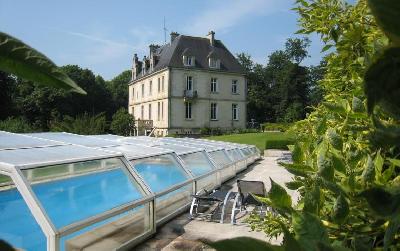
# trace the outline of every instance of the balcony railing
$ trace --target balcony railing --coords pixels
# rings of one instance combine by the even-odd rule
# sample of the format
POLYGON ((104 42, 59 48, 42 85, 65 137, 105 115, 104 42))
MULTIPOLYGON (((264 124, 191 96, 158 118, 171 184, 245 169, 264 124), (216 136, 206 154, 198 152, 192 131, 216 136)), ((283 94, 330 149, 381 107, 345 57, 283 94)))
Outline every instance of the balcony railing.
POLYGON ((135 127, 140 128, 150 129, 153 128, 153 120, 143 120, 137 119, 139 120, 135 120, 135 127))
POLYGON ((186 101, 194 99, 198 97, 197 90, 184 90, 183 97, 184 97, 184 101, 186 101))

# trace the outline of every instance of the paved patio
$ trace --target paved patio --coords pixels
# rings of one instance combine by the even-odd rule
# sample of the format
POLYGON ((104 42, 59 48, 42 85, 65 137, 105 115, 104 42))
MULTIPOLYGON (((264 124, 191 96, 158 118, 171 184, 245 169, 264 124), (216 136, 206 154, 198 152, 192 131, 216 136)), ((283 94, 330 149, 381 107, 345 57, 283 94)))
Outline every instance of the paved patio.
MULTIPOLYGON (((252 231, 247 224, 242 222, 248 215, 244 215, 237 225, 231 225, 228 220, 223 224, 208 221, 198 220, 189 220, 188 211, 169 222, 159 229, 155 236, 134 249, 136 250, 161 250, 165 251, 178 250, 210 250, 202 245, 203 244, 196 240, 200 239, 219 240, 245 236, 259 239, 266 240, 265 234, 261 232, 252 231)), ((265 157, 257 162, 233 179, 223 185, 233 190, 231 191, 237 191, 236 183, 236 179, 254 180, 263 181, 268 191, 270 187, 269 177, 279 184, 283 185, 286 182, 291 180, 292 175, 277 164, 280 161, 290 160, 290 154, 286 151, 275 151, 273 156, 265 157)), ((298 195, 295 191, 287 190, 292 197, 293 202, 297 201, 298 195)), ((269 242, 276 244, 280 243, 281 239, 273 239, 269 242)))

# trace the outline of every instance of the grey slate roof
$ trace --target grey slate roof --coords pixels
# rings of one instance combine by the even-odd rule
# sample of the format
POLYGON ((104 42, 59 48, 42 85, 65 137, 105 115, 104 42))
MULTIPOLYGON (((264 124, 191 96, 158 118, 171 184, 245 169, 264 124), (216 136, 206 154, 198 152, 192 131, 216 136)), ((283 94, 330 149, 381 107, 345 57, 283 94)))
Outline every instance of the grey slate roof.
POLYGON ((144 76, 142 73, 138 74, 138 79, 157 71, 168 67, 175 68, 188 68, 212 70, 243 74, 243 69, 236 59, 224 45, 220 40, 215 40, 214 46, 211 46, 208 38, 179 35, 170 43, 160 47, 154 52, 157 59, 156 63, 152 72, 147 71, 144 76), (190 54, 190 55, 195 57, 195 66, 184 66, 182 57, 184 53, 186 55, 190 54), (220 60, 220 69, 210 69, 208 63, 208 58, 211 56, 215 57, 220 60))

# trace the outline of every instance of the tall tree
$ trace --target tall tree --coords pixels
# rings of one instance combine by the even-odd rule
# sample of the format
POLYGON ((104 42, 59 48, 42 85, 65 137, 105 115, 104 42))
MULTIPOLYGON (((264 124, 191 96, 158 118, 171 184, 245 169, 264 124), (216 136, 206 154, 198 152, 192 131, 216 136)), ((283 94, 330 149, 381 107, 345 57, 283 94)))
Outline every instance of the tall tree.
POLYGON ((121 73, 117 76, 111 80, 106 82, 106 87, 110 93, 111 93, 114 105, 116 106, 115 109, 116 110, 121 107, 127 107, 128 105, 128 85, 131 79, 131 72, 130 70, 126 70, 121 73))
POLYGON ((246 75, 248 86, 248 119, 255 119, 260 122, 269 121, 273 122, 277 121, 290 122, 304 118, 306 114, 306 108, 310 103, 310 85, 314 83, 310 79, 310 73, 308 68, 299 64, 308 56, 307 48, 310 44, 309 39, 290 38, 286 41, 284 50, 278 50, 274 52, 268 57, 268 61, 265 67, 259 64, 255 64, 249 55, 244 53, 238 54, 238 59, 244 70, 246 75))
POLYGON ((0 120, 2 120, 8 117, 13 115, 14 111, 14 106, 13 95, 15 91, 16 85, 16 78, 11 75, 6 73, 2 71, 0 71, 0 120))

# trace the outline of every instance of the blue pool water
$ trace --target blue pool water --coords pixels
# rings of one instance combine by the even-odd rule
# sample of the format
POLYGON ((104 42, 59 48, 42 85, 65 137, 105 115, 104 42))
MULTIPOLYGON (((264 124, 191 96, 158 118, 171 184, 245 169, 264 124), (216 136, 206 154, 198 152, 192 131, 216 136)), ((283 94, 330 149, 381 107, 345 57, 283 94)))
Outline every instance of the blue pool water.
MULTIPOLYGON (((97 214, 142 197, 138 190, 133 185, 122 169, 114 169, 114 170, 80 176, 67 179, 44 183, 32 186, 33 190, 56 227, 59 228, 97 214)), ((27 250, 45 250, 46 242, 44 235, 31 214, 17 189, 12 189, 0 192, 0 238, 5 240, 15 246, 27 250)))
POLYGON ((184 171, 181 167, 175 165, 158 163, 157 164, 142 162, 140 163, 134 164, 134 166, 137 171, 149 186, 152 191, 157 193, 162 191, 170 187, 185 181, 188 179, 184 171))
POLYGON ((18 190, 14 189, 3 191, 0 192, 0 238, 11 244, 15 247, 28 250, 45 250, 46 246, 46 238, 38 224, 36 222, 18 190))
MULTIPOLYGON (((141 198, 142 196, 123 171, 122 169, 115 169, 113 170, 79 176, 66 179, 49 182, 33 185, 32 189, 55 226, 59 228, 95 215, 131 201, 141 198)), ((4 191, 0 191, 0 238, 10 243, 14 246, 30 251, 46 250, 46 239, 43 233, 31 214, 28 208, 17 189, 11 189, 4 191)), ((141 163, 134 166, 154 192, 159 192, 188 179, 184 171, 178 166, 170 164, 157 164, 141 163)), ((83 231, 88 231, 95 226, 91 226, 83 231)), ((65 239, 63 238, 61 245, 63 250, 63 243, 65 239)), ((77 235, 77 233, 69 236, 70 237, 77 235)))

